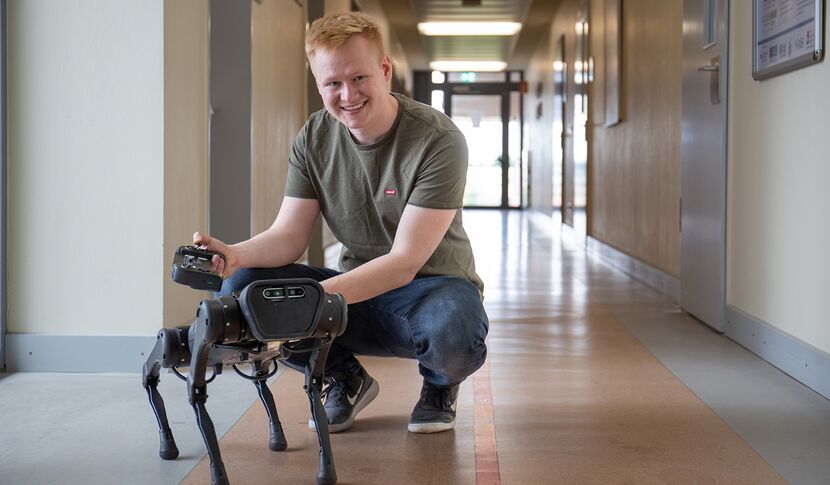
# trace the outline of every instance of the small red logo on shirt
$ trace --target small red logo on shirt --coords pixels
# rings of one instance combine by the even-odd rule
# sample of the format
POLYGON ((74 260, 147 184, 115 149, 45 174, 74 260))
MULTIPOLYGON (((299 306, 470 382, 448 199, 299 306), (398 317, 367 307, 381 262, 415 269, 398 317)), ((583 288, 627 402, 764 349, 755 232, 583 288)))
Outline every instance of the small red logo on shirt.
POLYGON ((397 192, 396 189, 392 188, 389 188, 385 189, 385 195, 388 196, 396 196, 397 192))

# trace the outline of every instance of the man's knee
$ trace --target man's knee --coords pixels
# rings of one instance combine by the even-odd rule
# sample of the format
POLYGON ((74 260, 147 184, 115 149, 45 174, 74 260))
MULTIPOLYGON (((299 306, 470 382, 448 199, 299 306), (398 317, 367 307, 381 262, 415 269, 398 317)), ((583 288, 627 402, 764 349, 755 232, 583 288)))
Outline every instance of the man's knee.
POLYGON ((429 308, 420 319, 419 331, 421 339, 418 343, 419 359, 423 364, 445 374, 463 378, 471 374, 482 365, 486 356, 486 346, 485 341, 489 324, 476 289, 472 286, 472 291, 468 288, 462 288, 459 292, 450 287, 440 297, 440 301, 433 301, 429 308))
POLYGON ((468 375, 475 371, 483 362, 486 356, 486 323, 479 320, 473 321, 456 320, 455 322, 448 322, 444 332, 433 336, 431 344, 433 348, 433 358, 448 374, 468 375))

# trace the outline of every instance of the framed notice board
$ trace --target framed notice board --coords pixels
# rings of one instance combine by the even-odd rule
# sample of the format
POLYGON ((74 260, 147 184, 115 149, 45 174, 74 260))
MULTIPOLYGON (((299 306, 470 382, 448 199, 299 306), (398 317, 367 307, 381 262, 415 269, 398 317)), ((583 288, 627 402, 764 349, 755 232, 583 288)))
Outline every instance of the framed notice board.
POLYGON ((824 0, 753 0, 753 79, 758 80, 764 79, 820 62, 824 53, 823 36, 824 0))

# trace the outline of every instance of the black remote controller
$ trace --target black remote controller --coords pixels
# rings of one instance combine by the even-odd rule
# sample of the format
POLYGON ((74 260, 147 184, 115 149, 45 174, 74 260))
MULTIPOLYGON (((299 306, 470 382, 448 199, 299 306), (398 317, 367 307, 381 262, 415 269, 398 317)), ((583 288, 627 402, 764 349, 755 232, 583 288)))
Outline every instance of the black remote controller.
POLYGON ((172 277, 175 282, 185 285, 198 290, 218 291, 221 287, 222 283, 222 277, 217 273, 212 270, 212 257, 217 254, 221 257, 222 255, 214 251, 193 246, 181 246, 176 250, 172 266, 172 277))

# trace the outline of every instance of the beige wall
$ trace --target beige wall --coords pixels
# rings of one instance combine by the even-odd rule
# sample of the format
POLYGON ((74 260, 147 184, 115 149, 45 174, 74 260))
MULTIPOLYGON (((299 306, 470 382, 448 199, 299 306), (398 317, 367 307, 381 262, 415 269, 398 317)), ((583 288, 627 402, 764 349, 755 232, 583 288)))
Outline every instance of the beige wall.
POLYGON ((681 174, 680 151, 680 126, 682 95, 682 1, 658 2, 642 0, 625 0, 623 7, 621 91, 622 122, 610 127, 604 127, 604 69, 602 0, 592 2, 591 32, 599 34, 591 38, 591 53, 595 63, 595 77, 591 89, 593 123, 589 175, 590 235, 674 277, 680 276, 680 252, 679 207, 681 174))
MULTIPOLYGON (((564 36, 564 57, 568 66, 567 97, 569 107, 564 114, 565 127, 573 127, 573 115, 572 102, 574 94, 573 71, 575 52, 574 46, 575 38, 574 25, 581 2, 577 0, 565 0, 559 8, 549 30, 542 36, 525 75, 528 82, 529 91, 524 97, 524 114, 526 122, 528 159, 530 166, 531 197, 530 201, 532 208, 548 212, 552 210, 551 196, 553 191, 552 182, 553 174, 552 151, 560 149, 560 140, 555 138, 553 131, 554 96, 553 69, 553 58, 556 41, 564 36), (542 101, 542 118, 536 119, 537 104, 542 101), (538 82, 542 82, 542 95, 537 96, 538 82)), ((573 151, 573 141, 572 136, 565 136, 565 152, 573 151)))
MULTIPOLYGON (((730 40, 728 165, 727 264, 727 303, 826 352, 830 352, 830 327, 826 305, 830 282, 829 224, 830 194, 826 187, 830 176, 830 157, 825 146, 830 125, 830 63, 825 59, 822 63, 760 82, 752 80, 752 10, 750 2, 731 2, 730 40)), ((825 25, 830 25, 830 18, 825 17, 825 25)))
POLYGON ((339 13, 347 13, 351 11, 352 0, 324 0, 324 4, 323 9, 324 15, 329 15, 339 13))
MULTIPOLYGON (((589 235, 673 276, 679 276, 680 118, 681 101, 682 11, 681 2, 654 2, 643 0, 624 1, 621 80, 622 122, 605 128, 604 69, 604 1, 592 0, 589 5, 590 25, 590 54, 594 62, 594 80, 590 87, 588 210, 589 235)), ((552 148, 556 142, 552 137, 552 60, 553 44, 561 35, 565 34, 565 56, 569 66, 569 97, 573 97, 574 24, 580 1, 566 0, 559 10, 549 32, 537 48, 528 76, 530 89, 525 107, 529 133, 529 152, 534 187, 546 187, 533 195, 534 206, 541 208, 549 199, 552 148), (535 85, 540 78, 544 82, 543 119, 535 121, 535 85)), ((572 124, 573 114, 570 106, 566 122, 572 124)), ((568 139, 566 150, 572 150, 572 140, 568 139)))
POLYGON ((164 211, 164 240, 162 261, 156 277, 163 282, 163 324, 167 326, 181 325, 193 319, 195 305, 208 294, 174 283, 170 277, 170 265, 173 253, 178 246, 190 242, 194 231, 207 228, 208 134, 208 98, 209 60, 208 3, 200 0, 164 1, 164 211))
POLYGON ((288 157, 294 138, 306 119, 305 86, 305 69, 306 61, 304 53, 305 10, 292 0, 271 0, 260 3, 252 1, 252 94, 251 233, 256 234, 271 226, 283 199, 288 167, 288 157))
POLYGON ((381 29, 384 44, 393 64, 393 70, 395 76, 402 79, 406 93, 411 93, 413 85, 412 73, 402 46, 397 38, 396 34, 391 29, 381 6, 379 0, 363 0, 361 3, 361 11, 373 17, 378 23, 381 29))
POLYGON ((530 196, 529 203, 533 209, 551 213, 552 209, 553 150, 558 148, 558 140, 553 131, 554 96, 553 67, 555 39, 551 37, 550 28, 543 35, 525 73, 525 77, 530 91, 523 96, 526 125, 525 129, 526 135, 525 145, 530 171, 530 196), (541 103, 542 116, 537 119, 537 109, 541 103))

